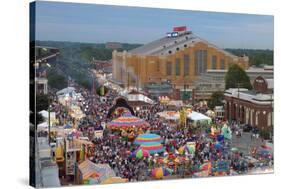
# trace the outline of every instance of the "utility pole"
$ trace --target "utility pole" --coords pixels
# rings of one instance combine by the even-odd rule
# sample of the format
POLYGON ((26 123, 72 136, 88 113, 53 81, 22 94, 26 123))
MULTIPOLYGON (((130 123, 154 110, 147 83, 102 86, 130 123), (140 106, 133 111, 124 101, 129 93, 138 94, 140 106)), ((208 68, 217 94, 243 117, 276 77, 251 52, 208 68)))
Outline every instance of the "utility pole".
POLYGON ((51 125, 50 120, 50 113, 51 109, 50 100, 49 101, 48 114, 48 141, 50 146, 51 138, 51 134, 50 131, 51 133, 50 128, 51 127, 50 123, 51 125))
POLYGON ((238 99, 237 104, 238 108, 237 112, 238 116, 237 114, 237 119, 238 127, 240 127, 240 101, 239 103, 240 99, 240 86, 242 86, 242 83, 237 83, 238 93, 237 97, 238 99))
POLYGON ((271 122, 270 135, 270 139, 272 139, 274 133, 273 132, 273 125, 274 127, 273 122, 273 108, 274 110, 273 105, 273 92, 271 95, 271 110, 272 108, 271 117, 271 122))

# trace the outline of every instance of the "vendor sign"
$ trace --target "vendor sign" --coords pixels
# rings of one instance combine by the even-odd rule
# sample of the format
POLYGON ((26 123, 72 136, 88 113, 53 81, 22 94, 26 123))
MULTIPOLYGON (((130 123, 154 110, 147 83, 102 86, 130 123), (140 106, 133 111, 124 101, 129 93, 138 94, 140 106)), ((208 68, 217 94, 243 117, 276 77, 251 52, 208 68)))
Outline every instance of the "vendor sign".
POLYGON ((103 130, 95 130, 94 133, 95 138, 103 138, 103 130))

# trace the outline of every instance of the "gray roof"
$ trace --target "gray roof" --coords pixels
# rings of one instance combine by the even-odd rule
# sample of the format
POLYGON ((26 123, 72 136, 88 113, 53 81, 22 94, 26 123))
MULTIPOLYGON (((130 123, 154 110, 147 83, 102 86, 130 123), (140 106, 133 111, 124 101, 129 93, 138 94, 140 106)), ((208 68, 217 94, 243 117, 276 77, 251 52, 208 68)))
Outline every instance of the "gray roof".
POLYGON ((129 52, 133 54, 150 55, 161 55, 161 53, 165 54, 164 53, 170 50, 174 47, 177 47, 181 45, 182 43, 187 42, 191 42, 191 41, 196 39, 196 37, 191 33, 187 33, 177 37, 163 37, 157 40, 156 40, 144 45, 130 51, 129 52), (174 42, 177 41, 176 43, 174 42), (165 49, 164 47, 165 45, 165 49))
POLYGON ((177 49, 179 50, 183 50, 182 49, 198 42, 201 42, 206 43, 210 46, 224 53, 229 56, 235 57, 237 57, 232 54, 224 50, 219 48, 214 45, 190 32, 187 32, 177 37, 163 37, 159 39, 129 51, 129 53, 133 54, 144 55, 161 55, 165 56, 171 53, 169 53, 170 50, 172 55, 177 49))

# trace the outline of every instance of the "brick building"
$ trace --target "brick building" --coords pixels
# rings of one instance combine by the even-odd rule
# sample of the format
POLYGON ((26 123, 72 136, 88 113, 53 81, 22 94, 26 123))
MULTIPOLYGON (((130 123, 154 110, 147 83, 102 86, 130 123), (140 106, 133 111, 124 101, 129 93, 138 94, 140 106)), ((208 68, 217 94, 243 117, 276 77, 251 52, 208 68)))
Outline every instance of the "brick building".
POLYGON ((243 123, 248 124, 254 127, 256 127, 262 130, 273 130, 273 120, 274 114, 273 110, 274 106, 273 99, 274 101, 273 94, 273 79, 265 79, 260 76, 255 79, 253 86, 254 89, 250 91, 247 89, 238 89, 238 88, 226 90, 224 94, 225 104, 225 118, 228 120, 234 120, 238 121, 243 124, 243 123))

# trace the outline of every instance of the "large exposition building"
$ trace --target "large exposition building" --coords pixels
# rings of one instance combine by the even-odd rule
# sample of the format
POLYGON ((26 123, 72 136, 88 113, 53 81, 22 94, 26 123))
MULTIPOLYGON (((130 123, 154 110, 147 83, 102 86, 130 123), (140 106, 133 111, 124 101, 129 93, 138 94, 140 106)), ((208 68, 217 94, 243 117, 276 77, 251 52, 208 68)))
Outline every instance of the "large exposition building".
POLYGON ((120 52, 114 51, 112 60, 113 64, 113 78, 116 82, 121 83, 125 86, 129 87, 144 88, 146 84, 152 83, 156 83, 160 84, 164 82, 170 83, 174 88, 182 90, 188 88, 194 88, 194 82, 198 77, 209 69, 218 70, 225 70, 232 64, 237 64, 246 70, 249 66, 249 60, 247 56, 239 57, 234 55, 220 48, 197 36, 190 31, 186 31, 186 27, 175 27, 173 32, 167 33, 167 35, 159 39, 127 52, 127 51, 120 52))

